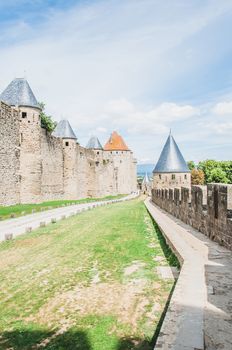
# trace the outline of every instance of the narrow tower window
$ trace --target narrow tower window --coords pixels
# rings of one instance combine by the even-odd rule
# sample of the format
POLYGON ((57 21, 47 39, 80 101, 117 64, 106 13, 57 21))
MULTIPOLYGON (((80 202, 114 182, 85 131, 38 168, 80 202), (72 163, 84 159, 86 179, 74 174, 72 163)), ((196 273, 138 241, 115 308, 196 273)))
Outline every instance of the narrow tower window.
POLYGON ((69 146, 69 142, 66 141, 65 144, 65 146, 69 146))
POLYGON ((172 180, 175 180, 175 174, 172 174, 172 180))
POLYGON ((26 112, 22 112, 22 118, 26 118, 27 117, 27 113, 26 112))

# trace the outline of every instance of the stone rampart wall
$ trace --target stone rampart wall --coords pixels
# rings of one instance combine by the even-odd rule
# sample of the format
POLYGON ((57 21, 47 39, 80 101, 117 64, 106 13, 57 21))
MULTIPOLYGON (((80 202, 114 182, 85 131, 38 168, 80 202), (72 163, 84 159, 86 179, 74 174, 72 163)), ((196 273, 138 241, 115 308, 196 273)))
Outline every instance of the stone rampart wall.
POLYGON ((133 154, 129 151, 119 152, 111 152, 90 150, 80 146, 75 140, 56 138, 40 127, 40 114, 38 109, 25 107, 16 110, 1 102, 0 109, 0 201, 0 205, 8 205, 20 203, 36 203, 50 200, 67 199, 77 199, 89 197, 101 197, 109 195, 128 194, 136 190, 136 162, 133 158, 133 154))
POLYGON ((160 189, 152 190, 152 201, 160 207, 184 222, 198 230, 220 244, 232 250, 232 209, 231 205, 232 185, 216 184, 209 184, 206 186, 193 186, 190 188, 160 189))
POLYGON ((63 154, 63 145, 62 140, 54 137, 47 133, 45 129, 41 129, 41 183, 41 201, 64 199, 64 190, 63 167, 64 163, 63 154))
POLYGON ((19 163, 20 155, 20 137, 19 126, 18 111, 10 107, 2 102, 0 102, 0 205, 10 205, 19 202, 19 198, 20 194, 19 191, 20 176, 19 172, 20 162, 19 163))

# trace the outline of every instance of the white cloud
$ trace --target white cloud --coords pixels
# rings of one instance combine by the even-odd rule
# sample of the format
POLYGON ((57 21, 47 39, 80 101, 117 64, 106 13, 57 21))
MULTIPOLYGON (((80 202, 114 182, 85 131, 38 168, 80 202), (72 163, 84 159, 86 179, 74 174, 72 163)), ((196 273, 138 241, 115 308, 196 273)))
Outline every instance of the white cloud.
MULTIPOLYGON (((85 144, 90 134, 95 133, 106 138, 113 129, 117 129, 126 137, 126 141, 131 145, 140 158, 151 158, 158 153, 171 126, 181 141, 181 133, 186 140, 183 146, 188 144, 188 134, 200 144, 203 140, 199 135, 199 118, 207 126, 223 108, 229 110, 231 106, 215 107, 214 115, 209 117, 209 109, 203 114, 201 109, 186 102, 181 103, 169 98, 168 91, 174 90, 179 83, 184 71, 196 71, 201 62, 202 56, 198 53, 191 39, 232 8, 232 2, 227 0, 200 2, 139 0, 129 1, 104 0, 85 3, 64 11, 48 11, 40 23, 27 22, 27 19, 21 18, 2 30, 4 46, 0 46, 1 63, 0 88, 2 91, 12 78, 24 75, 25 69, 30 84, 38 100, 45 102, 48 112, 58 120, 62 117, 69 119, 78 136, 85 144), (8 40, 11 44, 5 45, 8 40)), ((210 52, 206 49, 203 54, 206 63, 212 59, 210 52)), ((216 135, 216 131, 210 126, 207 132, 216 135)))
POLYGON ((228 101, 230 102, 221 102, 216 104, 212 110, 213 113, 220 115, 225 115, 230 114, 231 116, 232 112, 232 101, 228 101))
POLYGON ((151 134, 163 134, 168 132, 173 122, 187 119, 195 116, 199 114, 199 110, 191 105, 180 105, 173 103, 163 103, 148 110, 138 108, 130 102, 125 99, 120 99, 118 100, 110 101, 106 106, 106 111, 108 118, 112 123, 112 125, 120 129, 126 129, 128 133, 141 134, 142 132, 145 136, 151 134))
POLYGON ((97 133, 106 133, 109 131, 104 127, 97 127, 96 130, 97 133))
POLYGON ((212 133, 222 135, 232 135, 232 122, 221 122, 223 123, 217 122, 212 122, 204 126, 212 133))

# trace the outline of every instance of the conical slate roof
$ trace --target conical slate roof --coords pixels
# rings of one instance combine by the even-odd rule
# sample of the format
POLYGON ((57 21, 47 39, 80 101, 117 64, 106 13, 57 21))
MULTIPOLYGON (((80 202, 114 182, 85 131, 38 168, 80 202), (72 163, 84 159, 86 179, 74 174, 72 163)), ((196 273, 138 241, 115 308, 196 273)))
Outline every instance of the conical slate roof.
POLYGON ((153 173, 185 173, 190 172, 190 171, 177 145, 172 135, 170 134, 166 142, 162 151, 159 159, 153 171, 153 173))
POLYGON ((77 138, 70 124, 67 120, 61 120, 57 125, 55 129, 52 134, 53 136, 65 139, 77 139, 77 138))
POLYGON ((143 179, 142 183, 145 184, 149 184, 150 182, 150 180, 149 180, 147 172, 146 173, 143 179))
POLYGON ((25 106, 30 107, 41 108, 40 107, 28 83, 26 79, 22 78, 16 78, 10 83, 2 93, 0 96, 0 100, 6 103, 11 106, 25 106))
POLYGON ((92 136, 89 140, 86 147, 88 149, 103 150, 103 148, 99 140, 96 136, 92 136))
POLYGON ((109 151, 129 151, 129 149, 121 136, 115 131, 111 134, 110 138, 106 144, 105 143, 104 150, 109 151))

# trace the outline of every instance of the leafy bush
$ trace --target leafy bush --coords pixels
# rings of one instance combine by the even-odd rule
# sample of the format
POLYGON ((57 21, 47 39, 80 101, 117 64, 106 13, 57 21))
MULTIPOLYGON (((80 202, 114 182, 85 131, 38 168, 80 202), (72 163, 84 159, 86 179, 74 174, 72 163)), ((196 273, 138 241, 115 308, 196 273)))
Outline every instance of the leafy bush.
POLYGON ((51 133, 55 128, 57 124, 56 122, 52 120, 52 117, 47 115, 44 110, 45 110, 45 105, 42 101, 41 103, 39 103, 41 110, 40 116, 41 120, 41 127, 45 129, 49 132, 51 133))
POLYGON ((196 168, 196 166, 194 162, 195 161, 188 161, 187 164, 190 171, 191 171, 196 168))
POLYGON ((232 184, 232 161, 222 161, 210 160, 200 161, 197 167, 198 170, 202 170, 204 172, 205 178, 205 183, 212 183, 210 182, 219 183, 225 183, 232 184))
POLYGON ((224 172, 221 168, 217 167, 219 168, 216 168, 212 170, 208 179, 209 182, 212 183, 229 183, 229 181, 226 175, 225 170, 224 172))
POLYGON ((192 169, 191 174, 191 183, 194 185, 204 185, 205 181, 205 179, 204 172, 201 170, 196 169, 192 169))

